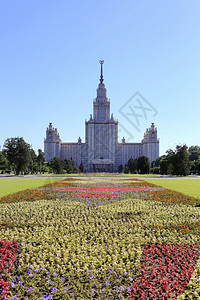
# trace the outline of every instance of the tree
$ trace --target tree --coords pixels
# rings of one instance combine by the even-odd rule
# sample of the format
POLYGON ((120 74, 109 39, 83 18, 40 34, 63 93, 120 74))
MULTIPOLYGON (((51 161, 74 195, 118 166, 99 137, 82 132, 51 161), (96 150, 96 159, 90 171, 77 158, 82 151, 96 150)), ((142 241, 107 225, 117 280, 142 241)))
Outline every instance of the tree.
POLYGON ((192 173, 196 173, 200 174, 200 160, 196 161, 192 161, 191 163, 191 167, 190 172, 192 173))
POLYGON ((37 158, 37 156, 34 150, 31 148, 30 151, 30 157, 33 162, 36 162, 37 158))
POLYGON ((79 167, 79 170, 82 174, 85 170, 84 165, 82 161, 81 162, 81 163, 79 167))
POLYGON ((137 167, 138 171, 142 174, 149 174, 150 170, 150 165, 149 158, 144 156, 142 156, 138 158, 137 161, 137 167))
POLYGON ((133 158, 129 159, 128 164, 129 169, 131 174, 137 173, 137 160, 135 159, 131 159, 133 158))
POLYGON ((172 165, 167 156, 168 155, 163 155, 161 160, 160 161, 160 172, 162 175, 166 175, 172 173, 172 165))
POLYGON ((121 163, 118 168, 118 172, 121 173, 123 172, 123 165, 121 163))
POLYGON ((54 173, 58 174, 62 174, 64 170, 65 164, 64 166, 64 161, 58 157, 56 156, 50 160, 50 167, 52 168, 53 172, 54 173))
MULTIPOLYGON (((171 174, 172 174, 173 166, 173 159, 174 153, 171 149, 167 151, 168 155, 163 155, 158 158, 158 159, 160 163, 160 174, 164 175, 171 174)), ((157 164, 156 163, 156 161, 153 161, 153 165, 157 164)))
POLYGON ((176 146, 176 150, 173 162, 173 174, 176 175, 186 176, 187 175, 190 173, 190 166, 189 155, 187 150, 187 146, 185 145, 182 146, 178 145, 176 146))
POLYGON ((161 156, 156 159, 152 161, 151 166, 152 168, 156 167, 160 167, 161 161, 164 156, 161 156))
POLYGON ((50 173, 50 167, 48 162, 44 162, 44 164, 42 166, 42 170, 43 174, 46 172, 50 173))
POLYGON ((74 166, 74 173, 77 173, 75 174, 80 173, 80 171, 78 167, 76 166, 74 166))
POLYGON ((74 161, 71 159, 65 159, 64 161, 65 167, 64 167, 67 173, 70 174, 76 172, 78 172, 78 169, 75 165, 74 161))
POLYGON ((190 146, 188 149, 189 159, 191 161, 196 161, 200 159, 200 147, 196 145, 197 146, 192 145, 194 146, 190 146))
POLYGON ((37 162, 33 162, 31 166, 31 174, 35 174, 34 173, 38 174, 38 163, 37 162))
POLYGON ((160 174, 160 166, 158 167, 154 167, 150 169, 150 173, 156 174, 160 174))
POLYGON ((177 145, 175 151, 171 150, 172 149, 167 150, 167 156, 168 170, 170 165, 172 166, 171 173, 174 175, 178 175, 185 176, 189 174, 190 172, 190 166, 189 155, 186 144, 182 146, 178 145, 177 145))
POLYGON ((9 162, 5 156, 1 151, 0 153, 0 169, 1 171, 5 171, 7 168, 8 170, 9 162))
POLYGON ((38 168, 40 172, 41 175, 41 168, 43 165, 45 160, 44 156, 44 152, 40 149, 38 149, 38 153, 37 158, 38 168))
POLYGON ((33 174, 33 173, 38 171, 38 169, 36 165, 37 164, 36 161, 37 157, 35 151, 32 149, 30 149, 30 156, 29 169, 31 170, 31 174, 33 174))
POLYGON ((25 171, 26 167, 27 168, 30 161, 30 146, 29 144, 25 142, 23 138, 16 137, 14 138, 7 138, 4 144, 4 148, 6 152, 6 156, 11 165, 12 163, 13 165, 17 176, 20 172, 25 171))
POLYGON ((124 168, 124 173, 127 174, 129 173, 129 168, 126 164, 124 168))

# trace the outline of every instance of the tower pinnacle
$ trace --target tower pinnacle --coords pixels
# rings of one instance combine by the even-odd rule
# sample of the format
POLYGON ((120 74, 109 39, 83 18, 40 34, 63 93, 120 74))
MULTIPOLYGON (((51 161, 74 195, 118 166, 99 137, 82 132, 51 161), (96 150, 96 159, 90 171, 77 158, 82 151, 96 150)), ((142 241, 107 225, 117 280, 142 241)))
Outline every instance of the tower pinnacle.
POLYGON ((100 79, 100 83, 103 83, 104 79, 103 78, 103 66, 104 60, 100 60, 99 62, 101 65, 101 72, 100 79))

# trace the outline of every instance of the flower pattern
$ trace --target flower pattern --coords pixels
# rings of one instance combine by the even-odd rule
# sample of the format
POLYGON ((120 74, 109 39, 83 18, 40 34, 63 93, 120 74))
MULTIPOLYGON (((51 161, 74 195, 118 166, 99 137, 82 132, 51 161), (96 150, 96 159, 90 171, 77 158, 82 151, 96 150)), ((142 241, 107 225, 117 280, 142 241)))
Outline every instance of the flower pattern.
POLYGON ((21 299, 25 298, 38 299, 64 299, 76 297, 82 299, 175 299, 179 297, 188 297, 192 295, 193 299, 199 299, 200 291, 198 280, 200 273, 199 247, 200 217, 199 209, 195 207, 199 200, 140 180, 128 178, 93 179, 89 178, 75 179, 68 178, 64 180, 31 190, 26 190, 0 198, 0 230, 2 241, 0 241, 0 266, 2 275, 0 277, 0 299, 21 299))

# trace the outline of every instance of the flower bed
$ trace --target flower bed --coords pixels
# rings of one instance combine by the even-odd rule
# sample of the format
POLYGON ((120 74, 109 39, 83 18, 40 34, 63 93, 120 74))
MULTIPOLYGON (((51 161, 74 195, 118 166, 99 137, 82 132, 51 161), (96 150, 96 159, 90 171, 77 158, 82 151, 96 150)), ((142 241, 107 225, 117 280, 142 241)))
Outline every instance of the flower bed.
POLYGON ((1 198, 0 199, 0 203, 2 204, 6 203, 25 202, 29 201, 34 201, 46 198, 47 197, 45 193, 46 192, 38 188, 36 189, 29 189, 12 194, 7 195, 1 198))
MULTIPOLYGON (((161 229, 166 230, 177 231, 177 233, 189 234, 191 233, 195 234, 199 234, 200 232, 200 225, 199 221, 195 221, 197 222, 190 222, 192 223, 185 222, 185 224, 177 224, 173 223, 171 224, 159 225, 159 226, 156 224, 151 226, 152 229, 163 230, 161 229)), ((146 225, 143 226, 146 227, 146 225)))
POLYGON ((74 193, 76 194, 72 194, 72 196, 85 197, 90 198, 92 197, 99 198, 99 197, 103 198, 107 197, 105 198, 117 197, 120 195, 116 193, 108 194, 110 193, 74 193))
POLYGON ((148 245, 144 246, 141 261, 141 265, 140 274, 133 282, 131 293, 129 300, 134 300, 139 299, 143 300, 148 299, 156 299, 160 300, 171 299, 176 299, 178 295, 182 292, 188 283, 191 275, 194 270, 194 266, 196 263, 199 253, 199 245, 169 245, 167 244, 159 245, 148 245))
POLYGON ((167 203, 182 204, 191 205, 195 205, 199 204, 200 200, 196 198, 184 195, 184 194, 174 191, 167 189, 161 189, 157 191, 153 191, 155 190, 149 191, 149 192, 146 198, 146 200, 161 201, 167 203))
MULTIPOLYGON (((172 250, 179 259, 178 250, 183 252, 182 263, 185 256, 188 263, 189 277, 187 278, 181 266, 177 267, 178 281, 181 271, 186 284, 182 288, 173 292, 171 296, 180 293, 179 297, 194 297, 191 299, 199 299, 200 291, 199 283, 200 273, 200 260, 195 264, 195 260, 198 255, 198 246, 192 246, 200 244, 199 229, 200 210, 194 206, 198 200, 145 182, 132 180, 93 179, 65 180, 44 186, 36 189, 24 191, 0 199, 0 230, 1 238, 5 240, 16 240, 20 246, 20 252, 10 275, 7 300, 34 299, 128 299, 133 293, 132 286, 142 290, 142 286, 136 284, 138 276, 141 276, 144 253, 146 253, 147 262, 144 266, 145 273, 144 277, 149 280, 144 290, 148 291, 151 285, 151 267, 155 267, 154 272, 158 278, 160 273, 159 258, 166 259, 167 263, 162 263, 168 267, 166 276, 160 275, 160 286, 154 289, 153 294, 159 291, 164 279, 171 275, 170 262, 172 250), (190 264, 190 253, 194 254, 190 264), (151 255, 153 250, 156 255, 151 255), (194 273, 190 276, 194 268, 194 273)), ((176 280, 175 274, 172 282, 176 280)))
POLYGON ((18 248, 18 245, 16 241, 12 242, 10 241, 6 241, 0 240, 0 299, 6 299, 6 295, 10 292, 8 292, 8 287, 9 283, 7 280, 8 274, 11 269, 15 259, 16 252, 18 248))
POLYGON ((125 191, 125 192, 132 191, 147 191, 151 189, 145 188, 141 188, 123 187, 94 187, 96 188, 88 187, 69 187, 67 188, 57 188, 53 190, 56 191, 75 191, 80 190, 84 191, 97 192, 95 191, 108 192, 125 191))

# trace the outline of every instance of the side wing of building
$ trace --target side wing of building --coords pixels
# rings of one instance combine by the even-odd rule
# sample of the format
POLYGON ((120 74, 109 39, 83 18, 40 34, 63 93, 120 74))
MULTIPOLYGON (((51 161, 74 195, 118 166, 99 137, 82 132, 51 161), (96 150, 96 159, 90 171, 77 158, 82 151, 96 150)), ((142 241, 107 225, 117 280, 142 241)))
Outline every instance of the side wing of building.
POLYGON ((82 161, 85 166, 85 143, 81 143, 79 142, 77 143, 62 143, 61 146, 61 151, 60 155, 61 159, 69 159, 73 160, 76 166, 79 167, 82 161))

